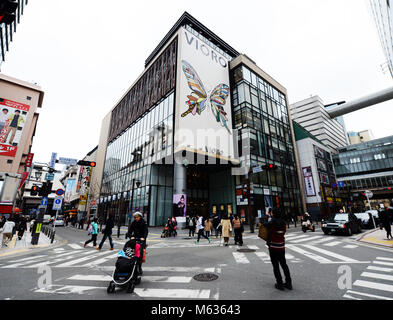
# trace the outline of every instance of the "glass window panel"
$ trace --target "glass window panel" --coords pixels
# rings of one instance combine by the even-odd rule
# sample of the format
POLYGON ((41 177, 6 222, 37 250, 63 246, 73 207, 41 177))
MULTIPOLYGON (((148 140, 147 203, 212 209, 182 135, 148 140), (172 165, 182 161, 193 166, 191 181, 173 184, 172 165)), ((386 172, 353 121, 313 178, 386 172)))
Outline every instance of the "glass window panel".
POLYGON ((246 81, 251 82, 251 74, 249 70, 249 69, 244 66, 243 67, 243 77, 246 81))

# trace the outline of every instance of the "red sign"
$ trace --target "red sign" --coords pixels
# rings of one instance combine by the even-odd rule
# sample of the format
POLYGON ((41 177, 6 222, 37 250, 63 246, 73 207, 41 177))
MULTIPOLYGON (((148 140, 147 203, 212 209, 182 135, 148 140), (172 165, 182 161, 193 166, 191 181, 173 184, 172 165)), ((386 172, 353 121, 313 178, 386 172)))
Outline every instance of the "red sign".
POLYGON ((18 189, 20 189, 25 182, 28 177, 29 173, 27 172, 23 172, 21 175, 21 181, 19 186, 18 189))
POLYGON ((8 107, 21 110, 21 111, 25 111, 28 112, 30 107, 31 106, 20 103, 5 99, 2 102, 2 104, 8 107))
POLYGON ((34 153, 30 153, 27 155, 26 164, 25 162, 25 167, 31 167, 33 158, 34 157, 34 153))
POLYGON ((17 150, 17 148, 18 147, 14 146, 3 144, 0 143, 0 156, 4 156, 15 157, 17 150))

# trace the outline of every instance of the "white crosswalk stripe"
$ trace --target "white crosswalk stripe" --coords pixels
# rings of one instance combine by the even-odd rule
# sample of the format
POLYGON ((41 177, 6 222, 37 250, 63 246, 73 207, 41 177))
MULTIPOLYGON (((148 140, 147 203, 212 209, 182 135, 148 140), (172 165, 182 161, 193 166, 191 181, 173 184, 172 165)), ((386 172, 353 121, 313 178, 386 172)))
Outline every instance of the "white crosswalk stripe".
POLYGON ((332 242, 331 242, 323 244, 325 246, 329 246, 330 247, 335 246, 342 243, 341 241, 334 241, 332 242))
POLYGON ((322 244, 320 243, 327 242, 331 241, 333 240, 329 237, 324 237, 326 238, 323 238, 319 240, 313 241, 313 244, 322 244))
POLYGON ((73 249, 74 249, 78 250, 83 248, 83 247, 77 244, 71 243, 69 243, 68 246, 69 246, 73 249))
POLYGON ((250 262, 247 258, 244 253, 238 252, 232 252, 233 255, 237 263, 246 264, 250 263, 250 262))
POLYGON ((342 248, 353 249, 359 247, 356 245, 346 245, 342 248))
POLYGON ((385 261, 393 261, 393 258, 383 257, 377 257, 372 263, 372 265, 367 266, 366 271, 360 274, 361 279, 357 279, 352 285, 364 290, 358 291, 348 290, 343 297, 351 299, 356 299, 356 296, 359 296, 372 299, 389 300, 393 300, 393 268, 380 267, 379 264, 391 263, 385 261), (380 291, 385 292, 385 295, 380 295, 380 291))
POLYGON ((323 254, 337 259, 347 263, 352 262, 358 262, 358 260, 353 259, 336 253, 322 249, 312 245, 304 245, 304 247, 308 248, 308 249, 316 251, 323 254))
POLYGON ((320 263, 330 263, 333 261, 324 257, 308 251, 302 249, 294 245, 287 244, 286 247, 291 250, 299 253, 311 259, 320 263))
POLYGON ((59 265, 56 266, 58 267, 69 267, 91 259, 96 259, 94 258, 100 257, 108 254, 113 252, 101 252, 99 253, 93 254, 87 257, 84 257, 79 259, 73 260, 63 263, 59 265))
POLYGON ((322 237, 320 236, 315 236, 311 237, 308 237, 304 239, 299 239, 292 241, 292 239, 288 240, 292 243, 310 242, 314 241, 313 240, 319 239, 322 237))

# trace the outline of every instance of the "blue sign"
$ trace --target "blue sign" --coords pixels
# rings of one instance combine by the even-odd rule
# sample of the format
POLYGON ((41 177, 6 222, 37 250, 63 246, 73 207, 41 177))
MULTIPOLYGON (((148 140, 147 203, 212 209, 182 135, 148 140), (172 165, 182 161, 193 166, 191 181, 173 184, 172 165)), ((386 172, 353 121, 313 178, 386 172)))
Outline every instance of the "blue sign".
POLYGON ((53 181, 54 179, 54 174, 52 173, 46 173, 45 178, 45 180, 49 181, 53 181))
POLYGON ((55 210, 61 210, 63 198, 61 197, 56 197, 54 200, 54 201, 52 209, 55 210))
POLYGON ((343 181, 339 181, 338 184, 339 187, 344 187, 345 185, 343 181))
POLYGON ((56 167, 55 166, 57 155, 57 153, 52 152, 50 163, 50 167, 52 168, 56 167))
POLYGON ((41 206, 47 206, 48 201, 48 197, 42 197, 41 200, 41 206))
POLYGON ((64 194, 64 190, 62 189, 57 189, 56 191, 56 195, 61 196, 64 194))

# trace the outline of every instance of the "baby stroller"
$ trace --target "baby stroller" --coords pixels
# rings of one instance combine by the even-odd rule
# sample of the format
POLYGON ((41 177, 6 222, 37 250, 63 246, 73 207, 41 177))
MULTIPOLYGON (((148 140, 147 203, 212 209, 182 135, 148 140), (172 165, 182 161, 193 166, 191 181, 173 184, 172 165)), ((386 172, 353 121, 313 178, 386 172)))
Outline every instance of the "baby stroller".
POLYGON ((125 245, 122 251, 119 252, 112 278, 107 289, 107 293, 114 293, 116 286, 123 287, 127 287, 127 292, 132 294, 136 285, 140 284, 141 280, 140 273, 141 269, 140 265, 142 260, 140 256, 140 242, 133 240, 129 240, 125 245))
POLYGON ((162 238, 164 238, 169 237, 170 233, 169 227, 168 223, 166 223, 162 232, 161 237, 162 238))

